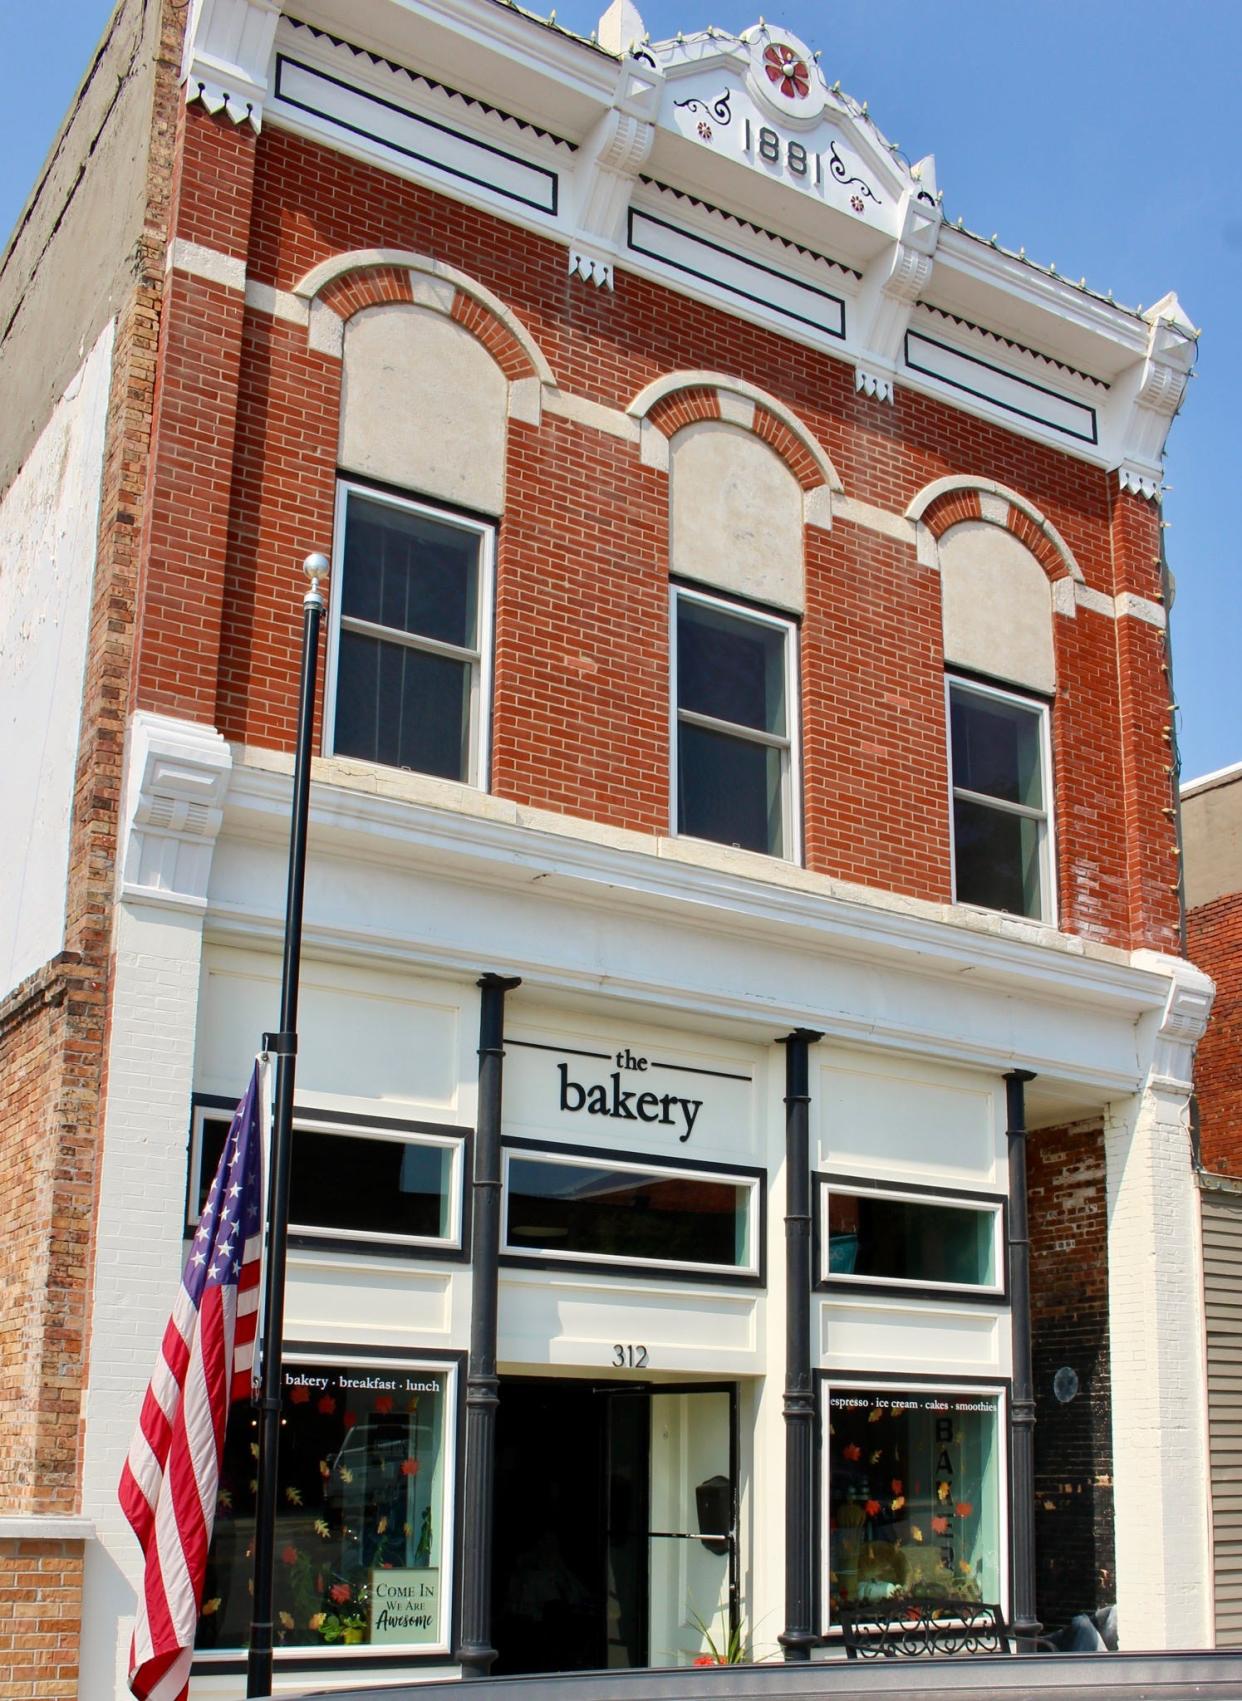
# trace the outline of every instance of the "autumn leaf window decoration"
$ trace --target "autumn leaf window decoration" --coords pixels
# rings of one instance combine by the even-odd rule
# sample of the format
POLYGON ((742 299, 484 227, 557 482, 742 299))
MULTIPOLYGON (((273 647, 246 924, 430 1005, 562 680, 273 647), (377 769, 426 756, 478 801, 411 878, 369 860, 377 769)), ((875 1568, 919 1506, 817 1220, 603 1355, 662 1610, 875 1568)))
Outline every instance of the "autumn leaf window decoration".
POLYGON ((832 1465, 830 1484, 830 1589, 834 1611, 842 1601, 881 1602, 895 1599, 996 1600, 999 1594, 998 1515, 993 1476, 985 1476, 998 1436, 995 1399, 954 1402, 943 1396, 921 1393, 907 1397, 833 1395, 829 1436, 832 1465))
MULTIPOLYGON (((332 1372, 316 1375, 298 1370, 286 1385, 279 1468, 281 1504, 277 1529, 274 1627, 277 1646, 350 1646, 370 1641, 376 1576, 384 1571, 431 1571, 438 1566, 437 1526, 446 1385, 438 1373, 418 1372, 418 1393, 405 1390, 372 1392, 375 1379, 332 1372)), ((253 1413, 235 1407, 226 1442, 216 1522, 197 1640, 199 1649, 242 1647, 248 1638, 254 1508, 253 1413)), ((435 1641, 434 1621, 425 1641, 435 1641)))

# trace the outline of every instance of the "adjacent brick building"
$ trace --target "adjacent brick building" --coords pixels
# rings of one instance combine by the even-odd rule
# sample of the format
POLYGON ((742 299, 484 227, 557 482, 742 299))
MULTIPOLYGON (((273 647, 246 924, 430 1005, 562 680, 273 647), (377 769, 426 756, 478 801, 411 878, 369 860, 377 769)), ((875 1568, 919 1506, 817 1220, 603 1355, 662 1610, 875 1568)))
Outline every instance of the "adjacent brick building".
MULTIPOLYGON (((1158 505, 1162 452, 1197 336, 1173 295, 1139 315, 943 221, 932 157, 910 165, 793 36, 765 25, 652 45, 624 0, 588 42, 499 1, 206 1, 195 9, 123 0, 0 268, 0 516, 10 588, 1 630, 14 882, 0 1017, 5 1190, 0 1318, 0 1540, 15 1593, 11 1695, 61 1696, 75 1660, 83 1701, 120 1695, 139 1560, 114 1489, 225 1111, 276 1008, 304 554, 331 553, 330 612, 316 725, 289 1297, 278 1667, 287 1683, 444 1673, 488 1662, 463 1636, 461 1408, 477 1268, 470 1230, 480 976, 521 977, 507 995, 493 1638, 501 1669, 666 1663, 701 1651, 696 1619, 744 1620, 760 1653, 836 1658, 839 1605, 917 1588, 1019 1609, 1027 1557, 1011 1550, 1013 1484, 1036 1496, 1035 1606, 1048 1623, 1117 1599, 1124 1646, 1194 1646, 1210 1639, 1203 1304, 1188 1121, 1191 1060, 1212 988, 1181 956, 1158 505), (1025 1311, 1009 1227, 1030 1193, 1035 1471, 1023 1476, 1025 1311), (785 1242, 788 1188, 811 1186, 812 1261, 809 1278, 785 1242), (790 1173, 799 1112, 785 1052, 808 1058, 809 1174, 790 1173), (783 1360, 786 1311, 801 1316, 811 1398, 783 1360), (814 1423, 814 1476, 790 1476, 789 1421, 814 1423), (811 1506, 794 1575, 786 1572, 786 1509, 811 1506), (1009 1119, 1014 1072, 1024 1074, 1029 1145, 1009 1119)), ((230 1430, 193 1693, 238 1692, 252 1491, 247 1413, 230 1430)))

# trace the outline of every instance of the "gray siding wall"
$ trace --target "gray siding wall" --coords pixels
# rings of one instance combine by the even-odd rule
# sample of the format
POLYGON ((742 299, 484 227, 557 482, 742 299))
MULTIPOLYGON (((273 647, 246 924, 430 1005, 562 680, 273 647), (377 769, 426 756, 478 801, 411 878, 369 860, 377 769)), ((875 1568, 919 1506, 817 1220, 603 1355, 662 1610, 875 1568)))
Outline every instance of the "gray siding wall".
POLYGON ((1242 1190, 1213 1185, 1214 1178, 1206 1177, 1201 1197, 1202 1206, 1211 1484, 1212 1489, 1216 1646, 1242 1646, 1242 1190))

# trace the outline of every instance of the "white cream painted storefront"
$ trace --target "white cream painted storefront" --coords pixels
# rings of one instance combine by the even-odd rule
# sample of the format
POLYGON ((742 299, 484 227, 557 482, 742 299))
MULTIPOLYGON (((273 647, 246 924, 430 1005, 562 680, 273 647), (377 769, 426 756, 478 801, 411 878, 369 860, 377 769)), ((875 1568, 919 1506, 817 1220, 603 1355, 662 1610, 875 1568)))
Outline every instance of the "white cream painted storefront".
MULTIPOLYGON (((500 1375, 605 1385, 722 1383, 738 1388, 739 1591, 744 1618, 762 1652, 784 1622, 784 1054, 777 1042, 797 1026, 824 1032, 811 1055, 811 1162, 816 1175, 993 1202, 1006 1194, 1004 1070, 1033 1067, 1032 1122, 1104 1109, 1136 1122, 1159 1045, 1164 1078, 1195 983, 1185 966, 1083 949, 1029 923, 954 925, 934 906, 878 900, 797 871, 685 843, 674 847, 481 803, 474 815, 435 807, 437 788, 397 775, 408 795, 386 798, 352 789, 341 765, 316 764, 298 1080, 302 1111, 468 1132, 475 1125, 479 973, 521 974, 507 1016, 503 1136, 564 1155, 610 1153, 678 1174, 687 1161, 714 1165, 760 1205, 763 1276, 642 1273, 577 1259, 506 1257, 500 1277, 500 1375), (610 1108, 619 1092, 648 1092, 647 1117, 592 1113, 573 1088, 600 1087, 610 1108), (646 1361, 615 1363, 617 1348, 644 1348, 646 1361), (626 1058, 673 1065, 673 1072, 629 1068, 626 1058)), ((132 1208, 101 1213, 84 1505, 100 1531, 88 1557, 83 1701, 118 1696, 139 1556, 115 1506, 115 1484, 182 1257, 192 1094, 235 1098, 261 1033, 275 1022, 288 778, 202 729, 146 717, 134 727, 103 1198, 141 1200, 143 1233, 134 1247, 132 1208), (214 787, 215 817, 165 825, 152 797, 214 787)), ((344 1250, 323 1236, 292 1251, 286 1333, 292 1358, 440 1365, 460 1394, 471 1307, 470 1267, 460 1256, 344 1250)), ((1012 1367, 1004 1298, 912 1294, 838 1283, 812 1298, 814 1364, 833 1390, 1003 1392, 1012 1367)), ((1203 1487, 1193 1422, 1155 1504, 1167 1523, 1203 1487)), ((1150 1193, 1125 1166, 1111 1179, 1135 1235, 1150 1193)), ((1122 1617, 1142 1612, 1149 1578, 1121 1554, 1122 1617)), ((1114 1351, 1148 1352, 1142 1320, 1129 1309, 1114 1315, 1114 1351)), ((316 1659, 316 1681, 345 1680, 340 1647, 316 1659)), ((239 1677, 195 1677, 202 1696, 240 1694, 239 1677)), ((1154 1351, 1175 1352, 1172 1315, 1154 1351)), ((1119 1428, 1118 1494, 1130 1468, 1119 1428)), ((456 1670, 447 1654, 412 1671, 456 1670)), ((1190 1283, 1168 1303, 1194 1302, 1190 1283)))

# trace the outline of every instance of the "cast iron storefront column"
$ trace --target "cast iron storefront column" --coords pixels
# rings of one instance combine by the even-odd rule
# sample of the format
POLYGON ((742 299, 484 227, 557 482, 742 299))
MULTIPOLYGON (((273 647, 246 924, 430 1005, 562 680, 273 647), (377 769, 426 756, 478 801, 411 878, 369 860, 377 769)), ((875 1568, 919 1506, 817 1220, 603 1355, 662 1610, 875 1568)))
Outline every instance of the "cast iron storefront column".
POLYGON ((481 992, 477 1124, 474 1141, 472 1195, 472 1294, 470 1347, 466 1391, 465 1488, 462 1528, 460 1661, 465 1677, 486 1677, 497 1654, 491 1643, 491 1585, 496 1411, 498 1406, 497 1345, 498 1271, 501 1195, 501 1153, 500 1148, 505 994, 519 985, 521 980, 488 973, 478 981, 481 992))
POLYGON ((787 1662, 807 1662, 818 1639, 814 1624, 814 1513, 815 1401, 811 1367, 810 1326, 812 1280, 812 1211, 809 1151, 809 1047, 823 1036, 817 1031, 798 1028, 782 1042, 786 1047, 786 1374, 783 1409, 786 1447, 785 1629, 777 1636, 787 1662))
POLYGON ((1006 1074, 1009 1193, 1007 1258, 1011 1308, 1013 1367, 1010 1424, 1012 1567, 1012 1630, 1020 1648, 1042 1630, 1035 1613, 1034 1454, 1035 1399, 1033 1381, 1030 1288, 1030 1256, 1026 1157, 1025 1084, 1036 1077, 1032 1071, 1016 1070, 1006 1074))

